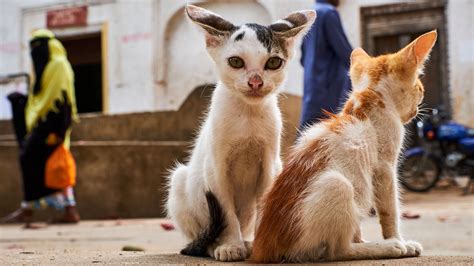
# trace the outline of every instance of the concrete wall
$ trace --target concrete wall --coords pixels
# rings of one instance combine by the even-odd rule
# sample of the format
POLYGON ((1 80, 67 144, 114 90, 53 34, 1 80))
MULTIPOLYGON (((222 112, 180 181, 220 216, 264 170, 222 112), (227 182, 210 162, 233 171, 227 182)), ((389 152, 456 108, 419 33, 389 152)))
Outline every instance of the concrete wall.
POLYGON ((21 42, 21 10, 17 3, 11 0, 7 1, 0 1, 0 75, 5 75, 3 74, 18 72, 22 70, 20 66, 20 56, 22 50, 26 44, 21 42))
MULTIPOLYGON (((0 2, 2 15, 0 21, 2 35, 0 41, 0 73, 4 74, 22 71, 29 72, 31 65, 27 43, 31 32, 35 29, 46 27, 46 11, 73 6, 88 4, 88 26, 53 30, 59 36, 64 36, 104 31, 108 42, 107 47, 106 68, 108 85, 106 99, 108 108, 105 113, 115 114, 159 110, 178 110, 190 92, 200 85, 216 82, 213 66, 205 51, 203 38, 198 30, 186 20, 183 14, 184 4, 189 3, 201 5, 216 11, 235 23, 256 22, 267 24, 284 16, 294 10, 311 7, 312 0, 280 1, 216 1, 204 4, 200 1, 178 0, 142 0, 138 1, 124 0, 102 0, 78 2, 57 0, 22 1, 6 0, 0 2)), ((294 94, 300 94, 302 86, 302 69, 298 62, 299 50, 289 68, 291 77, 286 88, 294 94)), ((0 97, 12 91, 11 87, 0 87, 0 97)), ((11 117, 7 107, 0 114, 0 119, 11 117)))
MULTIPOLYGON (((10 1, 0 1, 0 76, 12 73, 20 72, 21 68, 19 62, 22 48, 22 44, 20 41, 21 25, 19 22, 20 14, 20 10, 16 4, 10 1)), ((10 106, 5 97, 7 94, 13 91, 21 91, 26 92, 25 88, 21 87, 21 83, 1 84, 0 82, 0 119, 9 118, 11 115, 10 106)))
POLYGON ((474 1, 469 0, 448 1, 448 38, 449 60, 450 84, 452 107, 454 114, 454 118, 458 121, 474 127, 474 35, 474 1))

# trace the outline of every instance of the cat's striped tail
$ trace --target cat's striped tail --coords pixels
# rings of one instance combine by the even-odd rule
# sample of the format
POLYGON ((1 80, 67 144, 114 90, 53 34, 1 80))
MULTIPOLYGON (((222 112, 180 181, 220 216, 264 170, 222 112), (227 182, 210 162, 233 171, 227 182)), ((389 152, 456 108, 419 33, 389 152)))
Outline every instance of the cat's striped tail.
POLYGON ((206 198, 210 216, 210 222, 207 228, 200 232, 197 238, 188 244, 180 253, 184 255, 200 257, 208 257, 208 247, 215 242, 222 232, 226 227, 225 215, 223 211, 222 207, 219 202, 215 195, 210 191, 205 194, 206 198))

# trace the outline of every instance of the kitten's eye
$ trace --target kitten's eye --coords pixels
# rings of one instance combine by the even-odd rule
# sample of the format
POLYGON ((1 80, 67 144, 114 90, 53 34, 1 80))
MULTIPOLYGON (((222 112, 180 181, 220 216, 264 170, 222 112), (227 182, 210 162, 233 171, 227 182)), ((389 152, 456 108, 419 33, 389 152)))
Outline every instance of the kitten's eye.
POLYGON ((272 57, 266 62, 265 67, 265 69, 276 70, 280 68, 283 62, 283 60, 281 58, 277 57, 272 57))
POLYGON ((241 69, 240 68, 244 67, 244 61, 239 57, 230 57, 228 60, 229 65, 233 68, 237 69, 241 69))

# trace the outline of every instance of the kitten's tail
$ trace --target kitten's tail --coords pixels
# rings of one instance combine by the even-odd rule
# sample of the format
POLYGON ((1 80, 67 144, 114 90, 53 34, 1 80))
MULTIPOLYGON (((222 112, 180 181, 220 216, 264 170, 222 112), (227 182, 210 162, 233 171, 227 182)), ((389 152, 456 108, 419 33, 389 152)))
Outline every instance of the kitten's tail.
POLYGON ((226 227, 225 215, 221 206, 218 200, 214 194, 210 191, 205 194, 206 198, 210 216, 210 221, 209 226, 199 233, 198 237, 187 245, 180 253, 184 255, 200 257, 208 257, 208 247, 215 242, 222 232, 226 227))

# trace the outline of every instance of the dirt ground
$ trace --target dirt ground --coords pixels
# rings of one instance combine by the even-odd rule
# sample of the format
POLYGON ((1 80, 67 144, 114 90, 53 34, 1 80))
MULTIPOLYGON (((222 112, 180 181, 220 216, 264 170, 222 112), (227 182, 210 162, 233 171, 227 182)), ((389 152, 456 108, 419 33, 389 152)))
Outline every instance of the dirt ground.
MULTIPOLYGON (((159 219, 138 219, 132 220, 85 221, 78 225, 58 226, 47 226, 40 229, 25 229, 18 225, 0 226, 0 265, 11 264, 77 264, 142 264, 179 264, 213 263, 213 260, 185 257, 176 254, 184 246, 185 240, 176 230, 166 231, 159 224, 165 220, 159 219), (124 246, 141 247, 145 251, 122 251, 124 246)), ((420 215, 419 219, 402 219, 403 236, 407 239, 413 239, 422 243, 424 250, 421 257, 395 260, 369 261, 358 261, 357 264, 375 263, 380 264, 420 264, 424 265, 438 263, 443 265, 456 263, 474 265, 474 195, 466 196, 460 196, 460 191, 451 189, 439 189, 428 194, 418 194, 406 193, 403 198, 404 210, 420 215)), ((367 218, 362 224, 364 239, 371 241, 381 239, 379 226, 376 218, 367 218)))

